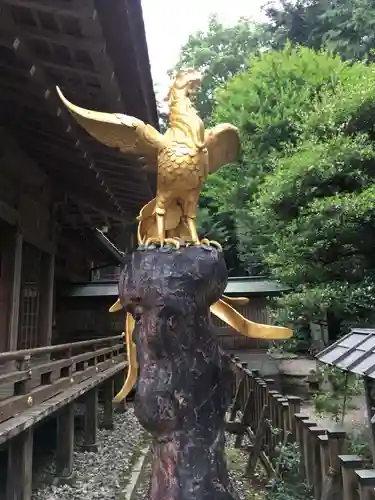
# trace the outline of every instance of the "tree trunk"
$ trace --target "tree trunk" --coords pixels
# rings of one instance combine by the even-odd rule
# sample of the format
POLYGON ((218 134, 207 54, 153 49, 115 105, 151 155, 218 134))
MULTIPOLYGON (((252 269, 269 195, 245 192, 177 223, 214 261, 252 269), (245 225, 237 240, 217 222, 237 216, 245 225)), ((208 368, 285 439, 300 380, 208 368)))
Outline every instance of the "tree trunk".
POLYGON ((140 372, 135 402, 135 410, 141 424, 154 436, 152 476, 149 500, 226 500, 238 499, 230 483, 224 453, 224 417, 229 404, 232 375, 227 357, 222 354, 216 340, 211 323, 209 308, 223 294, 227 281, 227 271, 222 253, 207 247, 190 247, 179 249, 158 249, 134 252, 126 263, 120 279, 119 293, 123 306, 132 313, 136 320, 134 335, 140 367, 140 372))

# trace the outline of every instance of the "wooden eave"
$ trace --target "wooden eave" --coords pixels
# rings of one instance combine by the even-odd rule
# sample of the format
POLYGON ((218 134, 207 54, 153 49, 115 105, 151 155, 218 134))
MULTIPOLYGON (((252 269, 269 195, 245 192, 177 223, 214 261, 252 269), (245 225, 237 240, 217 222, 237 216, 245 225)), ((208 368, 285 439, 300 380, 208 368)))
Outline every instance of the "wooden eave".
POLYGON ((138 159, 128 157, 93 140, 75 122, 56 95, 55 86, 59 85, 69 100, 86 108, 103 111, 131 114, 157 127, 157 115, 155 97, 153 91, 140 1, 76 0, 2 0, 0 15, 0 119, 30 156, 49 174, 57 191, 74 200, 73 208, 80 212, 84 224, 94 226, 102 223, 114 225, 134 219, 142 205, 153 197, 155 174, 146 173, 138 159))

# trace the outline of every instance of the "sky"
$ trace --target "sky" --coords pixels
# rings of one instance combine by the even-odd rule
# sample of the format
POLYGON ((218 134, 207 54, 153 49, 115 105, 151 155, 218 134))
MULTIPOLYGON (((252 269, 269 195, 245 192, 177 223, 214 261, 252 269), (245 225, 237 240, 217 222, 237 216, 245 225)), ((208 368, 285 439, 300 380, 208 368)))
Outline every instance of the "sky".
POLYGON ((261 6, 265 4, 267 0, 142 0, 142 5, 152 73, 156 92, 162 97, 167 93, 169 82, 167 72, 177 61, 180 48, 187 40, 190 34, 200 30, 204 31, 208 24, 208 18, 211 13, 217 13, 221 22, 226 25, 234 24, 241 17, 247 17, 257 21, 265 19, 261 11, 261 6))

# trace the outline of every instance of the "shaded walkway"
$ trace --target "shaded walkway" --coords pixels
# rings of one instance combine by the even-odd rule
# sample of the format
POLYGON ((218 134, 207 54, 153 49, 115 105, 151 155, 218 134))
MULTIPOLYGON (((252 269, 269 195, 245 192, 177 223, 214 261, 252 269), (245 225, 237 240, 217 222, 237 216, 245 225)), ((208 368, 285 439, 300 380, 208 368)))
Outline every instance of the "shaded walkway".
MULTIPOLYGON (((71 482, 58 485, 54 484, 54 464, 52 460, 48 466, 37 475, 32 498, 34 500, 91 500, 96 499, 109 500, 124 499, 127 485, 131 469, 144 442, 145 434, 134 415, 133 409, 129 407, 125 413, 115 414, 114 419, 114 430, 99 429, 98 434, 98 451, 94 453, 82 451, 80 444, 82 437, 78 436, 74 454, 74 476, 71 482)), ((99 423, 103 419, 99 415, 99 423)))

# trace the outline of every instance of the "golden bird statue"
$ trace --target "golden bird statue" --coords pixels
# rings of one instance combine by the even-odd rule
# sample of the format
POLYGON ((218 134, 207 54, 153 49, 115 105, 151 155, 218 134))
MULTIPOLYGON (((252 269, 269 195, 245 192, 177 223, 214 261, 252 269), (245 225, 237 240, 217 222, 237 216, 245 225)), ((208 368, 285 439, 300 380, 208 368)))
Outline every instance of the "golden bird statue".
MULTIPOLYGON (((192 68, 179 70, 174 77, 167 97, 169 108, 169 127, 163 135, 150 125, 137 118, 122 114, 100 112, 84 109, 69 102, 57 86, 57 91, 61 99, 77 122, 93 137, 106 146, 117 149, 124 153, 144 158, 149 165, 157 166, 157 183, 156 196, 139 211, 137 236, 139 245, 143 246, 171 244, 178 249, 182 245, 212 245, 222 249, 219 243, 205 239, 199 240, 196 224, 197 210, 201 187, 210 173, 214 172, 224 165, 237 161, 240 151, 240 141, 238 129, 230 124, 220 124, 207 131, 191 100, 191 96, 201 83, 203 76, 192 68)), ((250 338, 275 340, 290 338, 293 334, 289 328, 259 324, 249 321, 227 302, 244 303, 249 299, 224 297, 211 306, 211 312, 240 333, 250 338)), ((132 339, 132 332, 134 328, 134 318, 127 312, 126 317, 125 335, 129 368, 124 386, 114 400, 118 402, 125 398, 136 382, 138 367, 135 344, 132 339)), ((119 299, 110 309, 111 313, 123 309, 119 299)))

